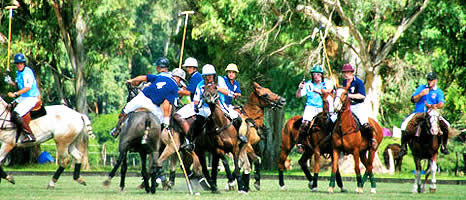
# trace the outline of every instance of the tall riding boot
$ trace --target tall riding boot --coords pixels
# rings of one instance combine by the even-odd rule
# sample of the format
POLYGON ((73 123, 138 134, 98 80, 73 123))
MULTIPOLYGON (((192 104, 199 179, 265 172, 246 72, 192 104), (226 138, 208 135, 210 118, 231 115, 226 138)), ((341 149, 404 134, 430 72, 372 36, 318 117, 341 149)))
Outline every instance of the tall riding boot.
POLYGON ((308 135, 309 123, 311 122, 307 121, 303 121, 300 127, 299 126, 299 131, 297 143, 296 143, 298 148, 298 152, 301 153, 304 151, 302 145, 302 144, 307 136, 308 135))
POLYGON ((233 125, 235 128, 237 132, 238 138, 241 142, 242 143, 247 143, 248 141, 247 137, 239 133, 239 130, 241 126, 242 122, 242 121, 241 117, 238 117, 233 119, 233 125))
POLYGON ((408 144, 407 139, 408 141, 407 137, 409 136, 406 135, 406 131, 403 131, 402 129, 401 138, 401 149, 399 153, 399 156, 402 157, 407 154, 407 142, 408 144))
POLYGON ((116 127, 110 131, 110 135, 111 135, 115 138, 117 138, 120 133, 121 129, 121 125, 126 118, 127 118, 127 114, 126 114, 123 112, 121 112, 119 116, 119 119, 116 127))
POLYGON ((13 121, 17 125, 17 129, 18 133, 24 132, 22 133, 26 134, 23 136, 25 136, 21 142, 24 143, 31 142, 35 142, 35 138, 29 126, 29 123, 31 119, 29 113, 21 117, 17 112, 13 111, 11 116, 13 121))

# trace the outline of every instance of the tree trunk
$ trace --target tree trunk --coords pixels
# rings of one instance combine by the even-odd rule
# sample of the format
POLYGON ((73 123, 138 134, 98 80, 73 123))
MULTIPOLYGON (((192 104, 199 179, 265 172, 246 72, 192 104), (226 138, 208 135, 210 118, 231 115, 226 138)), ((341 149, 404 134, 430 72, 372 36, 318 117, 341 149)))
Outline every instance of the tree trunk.
POLYGON ((367 108, 369 112, 369 117, 374 118, 372 119, 377 119, 378 115, 379 115, 380 103, 382 92, 382 78, 378 73, 376 74, 372 71, 366 71, 365 81, 366 97, 365 101, 367 108))
POLYGON ((264 127, 267 127, 268 131, 264 131, 263 133, 265 137, 264 142, 263 140, 264 145, 262 157, 262 165, 265 169, 270 170, 277 169, 277 165, 280 154, 281 130, 283 126, 284 120, 284 110, 282 109, 275 111, 270 110, 266 108, 265 117, 266 119, 264 127))

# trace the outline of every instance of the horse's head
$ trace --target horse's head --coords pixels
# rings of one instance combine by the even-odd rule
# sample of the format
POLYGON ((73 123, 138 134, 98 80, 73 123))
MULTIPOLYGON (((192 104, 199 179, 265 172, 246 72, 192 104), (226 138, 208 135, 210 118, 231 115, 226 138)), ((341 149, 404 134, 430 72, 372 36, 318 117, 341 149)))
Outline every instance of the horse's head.
POLYGON ((426 113, 426 115, 427 125, 428 129, 432 135, 438 135, 440 130, 439 121, 440 115, 439 111, 436 108, 430 107, 426 113))
POLYGON ((345 110, 345 106, 344 108, 345 103, 349 100, 348 97, 348 92, 347 88, 345 88, 339 87, 336 91, 336 93, 334 103, 334 108, 336 112, 341 112, 339 111, 345 110))
POLYGON ((215 104, 219 97, 219 95, 217 89, 217 85, 213 83, 208 83, 210 84, 206 84, 204 88, 203 99, 207 104, 215 104))
POLYGON ((253 81, 253 93, 257 96, 259 101, 258 104, 265 107, 270 107, 274 110, 278 108, 281 109, 286 103, 286 99, 274 93, 269 89, 261 86, 257 83, 253 81))
MULTIPOLYGON (((323 89, 321 89, 321 91, 320 95, 323 101, 323 111, 325 112, 329 112, 330 110, 330 103, 333 103, 333 101, 331 102, 329 102, 329 97, 333 100, 334 96, 333 98, 333 94, 332 92, 328 92, 323 89)), ((333 113, 333 110, 332 111, 333 113)))

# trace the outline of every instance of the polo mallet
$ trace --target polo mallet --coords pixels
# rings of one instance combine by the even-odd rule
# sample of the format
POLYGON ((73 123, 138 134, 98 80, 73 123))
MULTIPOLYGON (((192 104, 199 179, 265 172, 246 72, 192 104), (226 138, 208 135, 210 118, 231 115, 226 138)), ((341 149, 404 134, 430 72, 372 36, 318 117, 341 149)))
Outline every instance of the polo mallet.
POLYGON ((189 16, 190 14, 194 14, 196 12, 192 11, 185 11, 181 12, 178 16, 185 15, 185 20, 184 31, 183 36, 181 49, 180 56, 179 64, 179 68, 181 68, 182 64, 183 52, 184 48, 184 44, 186 35, 186 31, 188 23, 189 16))
MULTIPOLYGON (((318 27, 320 28, 315 28, 314 27, 313 32, 311 36, 311 42, 313 42, 317 33, 318 33, 323 26, 318 27)), ((308 66, 306 66, 305 70, 305 74, 304 74, 302 82, 305 82, 306 76, 308 72, 308 66)))
POLYGON ((7 68, 7 72, 10 72, 10 59, 11 43, 11 29, 13 14, 13 9, 17 9, 19 7, 15 6, 8 6, 4 9, 9 9, 9 28, 8 45, 8 53, 7 68))
POLYGON ((329 60, 326 49, 325 40, 326 36, 325 36, 321 33, 323 32, 319 30, 320 34, 321 37, 323 41, 322 42, 323 46, 324 54, 326 60, 329 73, 329 74, 331 78, 335 83, 335 84, 338 88, 339 84, 335 79, 335 78, 332 73, 331 68, 329 61, 329 60))
POLYGON ((167 130, 168 133, 174 148, 180 162, 181 166, 182 169, 185 176, 188 187, 189 190, 191 195, 193 195, 193 190, 188 176, 184 165, 178 149, 171 132, 170 130, 167 130))

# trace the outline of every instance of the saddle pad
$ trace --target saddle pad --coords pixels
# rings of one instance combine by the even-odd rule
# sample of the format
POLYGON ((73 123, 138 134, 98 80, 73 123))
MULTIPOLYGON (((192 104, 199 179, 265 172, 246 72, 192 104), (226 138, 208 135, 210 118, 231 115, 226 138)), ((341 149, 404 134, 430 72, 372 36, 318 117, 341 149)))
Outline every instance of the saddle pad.
POLYGON ((31 120, 33 120, 41 117, 46 115, 46 111, 43 105, 40 105, 42 106, 38 109, 33 111, 30 111, 31 116, 31 120))

